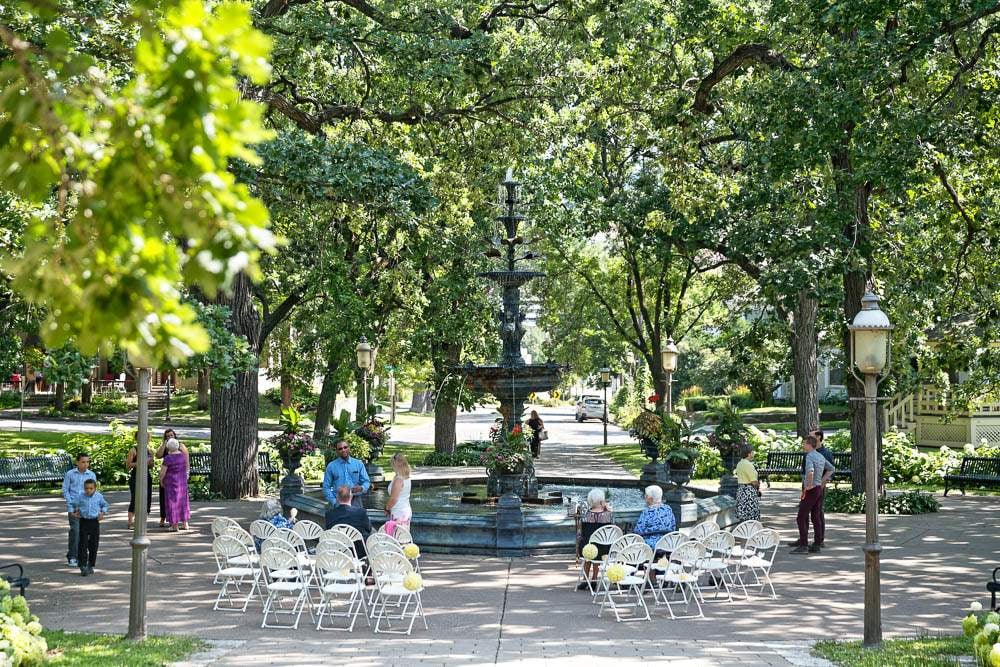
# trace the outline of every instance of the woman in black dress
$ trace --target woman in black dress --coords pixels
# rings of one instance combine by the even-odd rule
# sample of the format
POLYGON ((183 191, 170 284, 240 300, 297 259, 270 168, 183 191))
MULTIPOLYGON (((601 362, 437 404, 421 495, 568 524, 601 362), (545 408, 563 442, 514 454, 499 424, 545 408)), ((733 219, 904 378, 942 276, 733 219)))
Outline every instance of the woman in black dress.
POLYGON ((539 416, 536 410, 531 410, 529 419, 527 420, 527 424, 532 430, 532 435, 530 443, 531 456, 537 459, 540 455, 540 446, 541 440, 539 434, 545 427, 543 422, 539 416))

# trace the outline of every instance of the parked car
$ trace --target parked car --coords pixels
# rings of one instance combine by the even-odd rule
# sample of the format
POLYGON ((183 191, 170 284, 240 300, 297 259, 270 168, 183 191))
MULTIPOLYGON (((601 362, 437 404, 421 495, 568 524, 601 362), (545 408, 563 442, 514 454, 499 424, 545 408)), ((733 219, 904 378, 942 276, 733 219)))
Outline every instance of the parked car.
POLYGON ((605 416, 605 407, 603 399, 593 396, 583 396, 577 403, 575 417, 578 422, 582 422, 588 419, 598 419, 603 420, 605 416))

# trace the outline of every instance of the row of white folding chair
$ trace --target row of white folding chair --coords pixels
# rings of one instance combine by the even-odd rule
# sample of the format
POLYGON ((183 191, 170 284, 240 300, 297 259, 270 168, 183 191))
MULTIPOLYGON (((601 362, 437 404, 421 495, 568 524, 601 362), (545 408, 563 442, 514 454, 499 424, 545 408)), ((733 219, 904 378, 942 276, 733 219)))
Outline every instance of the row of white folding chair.
MULTIPOLYGON (((401 544, 405 545, 413 542, 412 535, 408 527, 397 523, 391 536, 401 544)), ((388 521, 380 526, 377 532, 384 534, 388 534, 386 531, 388 525, 388 521)))
POLYGON ((397 551, 386 543, 379 545, 375 548, 383 550, 369 554, 372 571, 375 580, 374 595, 371 605, 371 615, 376 621, 374 631, 409 635, 418 616, 428 628, 421 597, 423 589, 422 583, 412 591, 405 586, 407 576, 415 572, 413 565, 405 555, 397 551), (405 622, 409 618, 409 624, 405 632, 392 629, 391 622, 394 619, 405 622), (382 621, 386 622, 386 628, 382 629, 382 621))
POLYGON ((649 611, 644 598, 649 580, 646 572, 651 564, 653 556, 653 549, 641 540, 628 544, 613 554, 609 554, 606 567, 601 571, 594 600, 600 604, 598 616, 601 616, 605 608, 609 607, 615 615, 617 621, 650 620, 649 611), (613 582, 608 578, 608 571, 614 564, 623 566, 625 574, 621 581, 613 582), (621 618, 624 609, 631 609, 636 612, 627 619, 621 618))

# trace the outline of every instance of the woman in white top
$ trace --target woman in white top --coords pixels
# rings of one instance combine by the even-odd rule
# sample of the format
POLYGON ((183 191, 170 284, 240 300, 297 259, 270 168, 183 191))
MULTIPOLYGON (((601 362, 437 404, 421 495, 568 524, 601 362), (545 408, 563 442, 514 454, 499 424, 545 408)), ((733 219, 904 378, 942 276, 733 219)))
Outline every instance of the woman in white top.
POLYGON ((412 509, 410 504, 411 480, 411 468, 404 454, 398 451, 391 457, 391 463, 395 476, 390 486, 390 497, 386 503, 385 510, 388 519, 398 524, 408 526, 412 517, 412 509))

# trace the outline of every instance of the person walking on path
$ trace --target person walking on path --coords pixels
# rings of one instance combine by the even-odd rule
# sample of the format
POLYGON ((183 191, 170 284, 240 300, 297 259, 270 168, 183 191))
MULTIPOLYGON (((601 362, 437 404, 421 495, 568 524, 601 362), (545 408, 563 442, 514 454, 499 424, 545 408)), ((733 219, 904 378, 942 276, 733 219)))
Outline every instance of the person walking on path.
MULTIPOLYGON (((179 441, 179 451, 184 454, 187 469, 190 470, 189 452, 185 445, 178 440, 176 433, 171 427, 164 430, 162 442, 155 455, 159 459, 163 459, 167 453, 166 448, 166 443, 172 439, 179 441)), ((159 512, 160 520, 160 527, 164 529, 167 525, 166 519, 167 513, 167 495, 161 483, 158 489, 159 512)))
POLYGON ((412 470, 403 452, 396 452, 391 459, 391 464, 396 476, 390 486, 390 496, 386 503, 385 510, 387 518, 386 532, 393 537, 397 525, 409 526, 412 518, 412 509, 410 504, 411 478, 412 470))
POLYGON ((160 474, 160 484, 166 498, 166 515, 165 519, 171 530, 175 532, 179 529, 186 530, 190 515, 190 505, 188 491, 188 471, 187 456, 181 452, 179 442, 172 438, 165 443, 166 454, 163 459, 160 474))
POLYGON ((341 440, 336 443, 335 448, 338 456, 326 466, 322 485, 324 496, 331 506, 335 506, 339 503, 335 492, 339 487, 345 485, 350 488, 352 496, 351 504, 357 508, 363 508, 361 495, 368 492, 371 484, 364 464, 359 460, 350 456, 350 446, 345 440, 341 440))
POLYGON ((80 534, 80 524, 79 517, 75 513, 74 504, 79 496, 83 495, 85 482, 90 479, 96 483, 96 475, 89 470, 90 458, 87 453, 78 453, 76 460, 76 466, 65 473, 62 488, 62 495, 66 503, 69 525, 68 544, 66 557, 68 566, 75 567, 79 564, 78 557, 80 534))
POLYGON ((799 532, 799 539, 790 553, 801 554, 820 551, 824 539, 821 512, 822 487, 832 476, 835 467, 816 450, 818 443, 816 438, 811 435, 803 438, 803 448, 805 452, 806 471, 803 475, 803 485, 797 517, 797 524, 799 532), (810 517, 814 528, 814 542, 811 547, 808 543, 808 533, 810 517))
POLYGON ((530 443, 530 449, 532 458, 538 458, 540 455, 540 446, 542 439, 541 435, 545 428, 544 423, 538 414, 536 410, 531 410, 529 418, 526 423, 532 430, 532 437, 530 443))
MULTIPOLYGON (((130 494, 130 499, 128 507, 127 522, 128 529, 133 529, 134 525, 136 481, 137 450, 137 446, 133 446, 129 451, 126 457, 125 466, 128 473, 128 486, 130 494)), ((151 474, 153 458, 153 453, 147 450, 147 483, 146 492, 147 516, 151 509, 152 485, 152 479, 151 474)))
POLYGON ((108 514, 109 506, 101 493, 96 491, 96 480, 89 479, 84 482, 84 492, 72 502, 73 513, 79 521, 80 529, 77 557, 82 576, 93 574, 99 545, 100 531, 100 522, 108 514))
POLYGON ((736 521, 741 522, 749 520, 760 520, 760 510, 759 499, 761 494, 757 471, 752 461, 753 449, 748 445, 743 445, 740 451, 741 459, 734 468, 734 475, 736 476, 738 485, 736 497, 736 521))

